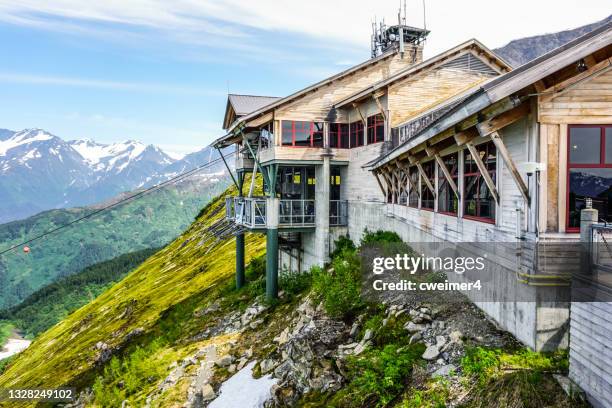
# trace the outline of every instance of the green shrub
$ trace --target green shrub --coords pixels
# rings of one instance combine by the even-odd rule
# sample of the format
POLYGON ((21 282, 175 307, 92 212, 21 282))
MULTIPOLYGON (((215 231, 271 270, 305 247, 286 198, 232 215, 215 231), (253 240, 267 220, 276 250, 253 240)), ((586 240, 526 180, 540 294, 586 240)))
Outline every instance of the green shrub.
POLYGON ((445 408, 450 394, 449 383, 446 379, 439 378, 425 390, 410 389, 406 394, 407 398, 397 407, 402 408, 445 408))
POLYGON ((406 347, 400 347, 394 344, 388 344, 382 350, 374 349, 368 350, 359 356, 349 358, 347 363, 349 383, 333 397, 330 406, 370 406, 381 407, 386 406, 404 390, 414 364, 420 361, 420 356, 423 352, 425 347, 421 344, 416 344, 406 347))
POLYGON ((355 245, 351 239, 347 236, 340 236, 334 243, 334 251, 330 254, 330 258, 333 259, 340 255, 344 250, 354 250, 356 249, 355 245))
POLYGON ((382 243, 403 243, 402 239, 401 239, 397 233, 389 231, 385 231, 379 230, 375 232, 372 232, 366 229, 363 237, 360 244, 362 246, 369 244, 382 243))
POLYGON ((322 297, 323 303, 326 311, 331 317, 338 318, 347 317, 362 305, 361 294, 360 265, 360 260, 355 250, 346 249, 332 261, 331 269, 328 271, 314 266, 312 270, 313 287, 316 293, 322 297))
POLYGON ((279 284, 280 290, 284 291, 288 296, 294 296, 304 291, 310 287, 312 283, 312 275, 311 271, 299 272, 290 271, 286 270, 281 273, 279 279, 279 284))

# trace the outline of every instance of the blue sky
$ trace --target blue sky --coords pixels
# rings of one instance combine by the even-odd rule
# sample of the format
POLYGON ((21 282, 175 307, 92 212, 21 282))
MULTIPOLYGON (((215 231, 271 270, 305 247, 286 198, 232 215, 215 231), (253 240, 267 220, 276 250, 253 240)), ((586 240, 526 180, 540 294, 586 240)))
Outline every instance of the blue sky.
MULTIPOLYGON (((392 21, 397 12, 398 1, 365 2, 358 8, 355 1, 337 0, 300 2, 264 0, 245 2, 234 0, 176 0, 171 2, 160 0, 85 2, 73 0, 23 0, 19 2, 0 0, 0 88, 2 92, 0 127, 17 130, 29 127, 41 127, 63 138, 89 138, 102 142, 136 139, 156 144, 173 151, 184 152, 201 148, 219 135, 228 87, 230 92, 282 96, 368 58, 370 24, 374 16, 392 21)), ((427 0, 427 23, 432 32, 426 47, 427 57, 475 36, 493 49, 515 38, 570 28, 605 18, 609 10, 609 2, 593 1, 577 9, 575 1, 538 2, 519 0, 491 9, 489 1, 477 0, 464 2, 427 0), (462 18, 480 24, 464 24, 462 18), (532 11, 525 15, 525 6, 532 11)), ((420 1, 409 1, 408 6, 409 23, 422 26, 422 6, 420 1)))

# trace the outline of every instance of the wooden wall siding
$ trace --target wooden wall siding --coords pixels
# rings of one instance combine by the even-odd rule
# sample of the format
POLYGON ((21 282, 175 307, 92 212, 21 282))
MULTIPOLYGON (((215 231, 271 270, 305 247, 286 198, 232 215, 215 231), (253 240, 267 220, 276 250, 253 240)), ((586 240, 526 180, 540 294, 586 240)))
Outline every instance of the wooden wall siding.
POLYGON ((566 92, 554 97, 541 96, 539 102, 539 121, 543 123, 592 124, 608 124, 612 123, 612 71, 607 72, 578 84, 566 92))
POLYGON ((541 210, 546 211, 546 221, 545 232, 557 232, 559 228, 559 219, 558 215, 559 209, 558 205, 559 173, 559 156, 560 152, 559 145, 559 125, 553 124, 541 124, 541 132, 546 141, 547 153, 546 172, 547 176, 546 185, 547 206, 541 210))
MULTIPOLYGON (((526 214, 528 210, 524 199, 520 191, 512 177, 502 158, 498 154, 498 169, 500 169, 497 183, 500 194, 500 211, 498 225, 502 229, 509 233, 513 234, 516 232, 517 216, 517 209, 521 210, 520 218, 522 223, 521 228, 525 228, 524 222, 526 214)), ((527 118, 524 118, 502 129, 499 133, 513 161, 519 168, 520 175, 525 182, 527 182, 526 174, 521 169, 520 165, 528 161, 529 125, 527 118)))
POLYGON ((351 149, 349 150, 350 154, 349 163, 346 177, 343 178, 341 185, 341 195, 350 201, 383 201, 384 197, 374 175, 368 170, 362 168, 362 166, 378 157, 381 153, 384 145, 382 142, 377 144, 351 149))
POLYGON ((386 78, 402 69, 406 68, 412 64, 412 58, 407 54, 402 60, 399 55, 393 57, 327 85, 303 97, 288 105, 281 107, 275 111, 275 118, 280 119, 309 120, 324 120, 333 104, 361 90, 366 87, 386 78))
POLYGON ((599 302, 595 303, 584 302, 582 303, 574 302, 571 306, 570 333, 570 367, 569 377, 587 392, 592 404, 596 407, 612 407, 612 375, 609 370, 612 365, 612 349, 609 344, 612 337, 612 330, 610 326, 610 317, 612 313, 612 303, 599 302))
MULTIPOLYGON (((291 160, 304 161, 322 161, 321 153, 324 151, 320 148, 293 147, 281 146, 273 146, 275 147, 262 150, 259 158, 261 163, 266 163, 274 160, 283 161, 291 160)), ((332 162, 347 162, 349 159, 349 149, 331 149, 334 154, 332 158, 332 162)))
POLYGON ((426 112, 441 102, 491 78, 492 76, 463 70, 447 68, 440 68, 424 75, 403 81, 389 89, 389 107, 392 119, 391 126, 395 127, 409 120, 418 114, 426 112))

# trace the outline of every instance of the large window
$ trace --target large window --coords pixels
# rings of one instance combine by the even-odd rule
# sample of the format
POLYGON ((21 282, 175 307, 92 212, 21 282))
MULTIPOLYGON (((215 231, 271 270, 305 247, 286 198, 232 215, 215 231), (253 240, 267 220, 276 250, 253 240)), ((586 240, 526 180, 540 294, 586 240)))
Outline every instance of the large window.
POLYGON ((334 123, 330 123, 329 128, 329 146, 333 148, 342 148, 346 149, 350 147, 349 134, 349 124, 334 123))
POLYGON ((580 226, 580 211, 585 207, 586 199, 591 197, 593 207, 599 211, 599 219, 608 222, 612 221, 612 126, 569 126, 568 153, 568 175, 567 212, 567 231, 578 231, 580 226))
MULTIPOLYGON (((457 215, 459 202, 457 197, 450 185, 441 168, 438 168, 438 212, 453 215, 457 215)), ((458 153, 454 153, 442 158, 443 163, 450 173, 452 179, 457 187, 458 183, 458 153)))
POLYGON ((282 121, 282 142, 283 146, 304 147, 323 147, 323 123, 317 122, 295 121, 282 121))
POLYGON ((364 127, 362 121, 358 121, 350 123, 350 147, 352 148, 362 146, 364 145, 364 127))
POLYGON ((368 144, 372 144, 384 141, 384 119, 381 114, 377 114, 367 118, 367 136, 368 144))
POLYGON ((409 177, 410 179, 409 184, 409 188, 408 205, 411 207, 418 208, 419 202, 419 193, 418 189, 419 183, 419 174, 418 170, 416 166, 411 166, 409 169, 409 177))
MULTIPOLYGON (((430 190, 426 183, 425 179, 421 177, 421 209, 433 210, 435 202, 435 197, 434 193, 430 190)), ((432 185, 434 183, 435 169, 434 164, 436 163, 432 160, 422 164, 422 167, 425 174, 424 175, 427 179, 432 185)))
MULTIPOLYGON (((465 153, 464 172, 464 217, 494 223, 495 219, 495 200, 476 164, 476 162, 470 153, 466 149, 465 153)), ((492 141, 476 146, 476 149, 494 183, 496 179, 496 166, 497 162, 496 149, 492 141)))

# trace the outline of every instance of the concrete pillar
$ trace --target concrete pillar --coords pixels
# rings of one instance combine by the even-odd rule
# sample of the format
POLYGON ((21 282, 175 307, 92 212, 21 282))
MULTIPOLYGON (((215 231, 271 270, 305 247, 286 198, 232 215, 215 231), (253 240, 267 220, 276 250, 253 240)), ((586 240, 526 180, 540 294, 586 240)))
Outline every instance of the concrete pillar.
MULTIPOLYGON (((238 289, 242 288, 245 284, 245 238, 244 233, 240 233, 236 235, 236 265, 235 274, 236 288, 238 289)), ((241 197, 243 196, 244 173, 240 172, 238 175, 238 196, 241 197)))
POLYGON ((330 155, 323 155, 323 164, 316 167, 315 174, 316 178, 315 191, 315 243, 316 261, 321 267, 329 258, 329 236, 330 232, 329 221, 330 189, 330 179, 331 175, 330 162, 330 155))
POLYGON ((245 238, 244 233, 236 234, 236 274, 235 272, 236 288, 238 289, 242 288, 245 284, 245 238))
POLYGON ((278 260, 279 256, 278 237, 279 214, 280 208, 280 200, 275 197, 268 197, 266 200, 266 219, 267 223, 266 240, 266 296, 267 300, 272 300, 278 298, 278 260))

